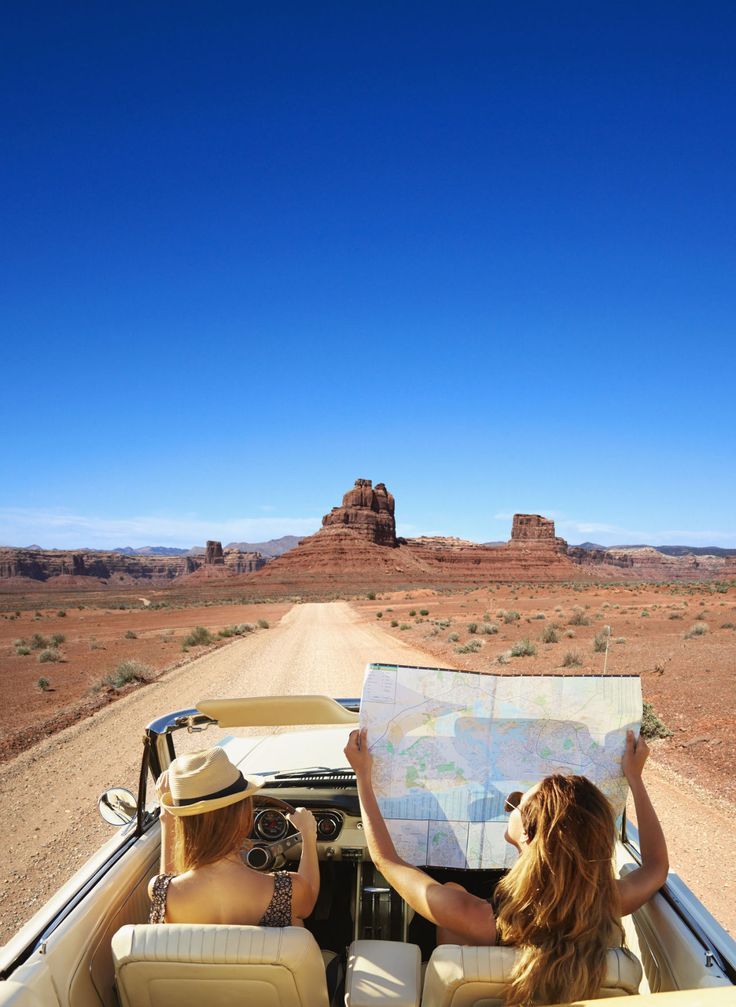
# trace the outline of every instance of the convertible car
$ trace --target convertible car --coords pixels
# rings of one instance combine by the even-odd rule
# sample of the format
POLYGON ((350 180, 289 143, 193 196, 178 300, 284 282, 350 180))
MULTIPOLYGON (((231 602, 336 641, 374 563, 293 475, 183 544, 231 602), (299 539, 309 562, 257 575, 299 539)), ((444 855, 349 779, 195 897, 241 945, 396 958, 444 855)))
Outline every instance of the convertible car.
MULTIPOLYGON (((433 947, 433 928, 414 915, 372 866, 364 838, 354 776, 342 753, 348 730, 358 722, 360 700, 305 696, 200 701, 196 708, 173 712, 156 720, 145 729, 138 795, 116 788, 100 797, 100 812, 117 829, 112 837, 0 952, 0 1007, 217 1007, 239 1003, 261 1007, 323 1007, 343 1001, 350 1007, 385 1004, 395 1007, 491 1007, 503 1004, 505 985, 514 957, 514 948, 433 947), (160 829, 152 782, 179 752, 220 744, 245 773, 267 776, 267 784, 257 797, 253 831, 241 854, 254 869, 268 871, 298 860, 300 840, 285 815, 295 804, 311 808, 317 820, 322 892, 305 929, 148 924, 148 880, 159 871, 160 829), (344 961, 344 982, 337 993, 327 991, 325 962, 344 961)), ((674 873, 651 901, 625 921, 628 949, 611 949, 600 997, 630 996, 629 1003, 668 1007, 736 1005, 736 944, 674 873)), ((472 891, 488 896, 497 877, 491 872, 436 870, 442 880, 459 879, 472 891)), ((617 846, 617 868, 623 874, 639 860, 636 831, 624 822, 617 846)))

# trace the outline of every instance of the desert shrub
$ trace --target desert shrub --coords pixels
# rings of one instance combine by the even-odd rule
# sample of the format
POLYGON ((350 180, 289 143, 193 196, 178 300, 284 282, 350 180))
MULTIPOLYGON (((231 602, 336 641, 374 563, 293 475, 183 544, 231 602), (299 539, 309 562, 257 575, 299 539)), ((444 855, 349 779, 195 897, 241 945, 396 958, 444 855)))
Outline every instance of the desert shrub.
POLYGON ((51 645, 55 647, 60 645, 64 643, 66 639, 64 634, 56 633, 51 635, 50 640, 51 645))
POLYGON ((17 656, 28 656, 31 652, 31 648, 24 644, 20 644, 15 646, 15 652, 17 656))
POLYGON ((240 624, 234 624, 225 627, 218 632, 218 636, 222 638, 230 638, 236 636, 243 636, 255 631, 255 625, 251 623, 244 623, 240 624))
POLYGON ((559 638, 555 628, 552 624, 544 628, 541 635, 541 641, 546 644, 558 643, 559 638))
POLYGON ((410 629, 411 628, 410 624, 406 623, 402 623, 399 627, 400 631, 405 631, 410 629))
POLYGON ((49 680, 44 677, 40 677, 37 682, 37 687, 42 691, 47 691, 51 688, 51 684, 49 680))
POLYGON ((385 609, 387 610, 385 611, 389 612, 393 612, 393 608, 391 607, 389 607, 385 609))
POLYGON ((376 593, 372 591, 371 591, 367 593, 367 599, 370 600, 375 600, 376 598, 376 593))
POLYGON ((119 663, 114 670, 104 677, 103 682, 115 688, 120 688, 129 683, 134 682, 145 682, 150 681, 153 676, 153 671, 148 665, 136 660, 128 659, 119 663))
POLYGON ((449 627, 451 622, 451 619, 443 619, 439 620, 435 620, 435 624, 440 630, 445 629, 449 627))
POLYGON ((425 608, 420 610, 419 614, 425 617, 429 615, 429 610, 425 608))
POLYGON ((409 612, 409 616, 411 617, 415 617, 417 613, 416 610, 417 609, 411 609, 409 612))
POLYGON ((50 643, 49 640, 39 633, 34 633, 31 638, 31 647, 35 650, 41 650, 48 647, 50 643))
POLYGON ((498 625, 494 622, 490 621, 486 621, 480 624, 478 631, 481 635, 494 635, 498 633, 498 625))
POLYGON ((601 653, 605 652, 608 646, 610 635, 608 629, 604 629, 596 633, 593 643, 593 651, 601 653))
POLYGON ((641 733, 645 739, 649 739, 664 738, 672 736, 673 732, 664 724, 655 711, 651 703, 644 701, 641 728, 641 733))
POLYGON ((208 645, 214 642, 214 638, 208 629, 201 626, 196 626, 184 639, 182 643, 182 648, 187 648, 193 646, 203 646, 208 645))
POLYGON ((565 655, 562 662, 562 667, 579 667, 582 665, 582 661, 579 655, 576 651, 568 651, 565 655))
POLYGON ((545 620, 547 616, 543 613, 539 612, 534 615, 530 616, 531 620, 545 620))
POLYGON ((511 655, 514 657, 523 657, 536 655, 537 651, 536 647, 527 637, 514 643, 511 649, 511 655))
POLYGON ((510 650, 507 650, 499 654, 495 661, 501 665, 505 665, 510 663, 512 654, 510 650))
POLYGON ((509 624, 519 621, 520 617, 520 613, 515 610, 508 610, 504 612, 503 619, 504 623, 509 624))
POLYGON ((477 633, 478 628, 478 624, 476 622, 472 622, 467 625, 468 633, 473 634, 477 633))
POLYGON ((137 639, 138 637, 137 633, 129 628, 124 635, 125 640, 126 639, 137 639))
POLYGON ((395 628, 399 626, 398 620, 392 618, 391 623, 390 622, 391 627, 395 628))
POLYGON ((66 613, 67 614, 65 610, 61 610, 57 611, 57 616, 61 618, 66 617, 66 613))
POLYGON ((89 644, 89 648, 91 651, 105 649, 104 645, 101 643, 94 636, 90 638, 89 644))
POLYGON ((640 617, 649 617, 650 613, 647 609, 643 609, 640 614, 640 617))
POLYGON ((37 659, 38 663, 59 663, 62 659, 57 649, 45 649, 38 654, 37 659))
POLYGON ((383 613, 382 611, 378 611, 377 613, 376 611, 376 617, 377 619, 381 619, 383 617, 383 613))
POLYGON ((669 614, 669 619, 672 620, 682 620, 684 616, 680 613, 674 612, 669 614))
POLYGON ((734 629, 736 628, 736 624, 732 622, 726 622, 722 624, 720 628, 725 629, 734 629))
POLYGON ((563 634, 565 638, 569 638, 571 639, 575 637, 575 632, 571 629, 566 629, 563 634))
POLYGON ((448 642, 452 642, 450 643, 457 642, 459 639, 459 635, 457 632, 453 632, 448 635, 448 642))
POLYGON ((705 635, 708 631, 708 625, 703 622, 696 622, 684 635, 685 640, 691 638, 705 635))
POLYGON ((618 644, 622 644, 626 643, 626 638, 624 637, 618 637, 614 639, 614 643, 618 644))
POLYGON ((258 627, 262 629, 269 629, 270 625, 268 621, 263 618, 258 618, 257 623, 258 627))
POLYGON ((455 648, 455 652, 460 654, 469 653, 475 653, 480 650, 482 646, 481 641, 475 639, 455 648))
POLYGON ((582 608, 576 606, 569 621, 569 625, 580 626, 586 626, 590 624, 590 620, 582 608))

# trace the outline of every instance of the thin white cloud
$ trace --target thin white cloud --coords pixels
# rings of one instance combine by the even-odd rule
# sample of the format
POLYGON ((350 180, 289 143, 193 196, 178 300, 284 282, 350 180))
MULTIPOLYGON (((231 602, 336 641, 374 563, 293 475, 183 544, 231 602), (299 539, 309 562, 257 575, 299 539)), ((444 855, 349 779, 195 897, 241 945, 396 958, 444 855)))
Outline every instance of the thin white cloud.
POLYGON ((223 520, 206 521, 195 515, 145 515, 121 518, 109 518, 92 515, 70 514, 62 511, 15 508, 0 508, 0 544, 19 545, 39 544, 51 548, 111 548, 126 546, 164 545, 186 547, 203 544, 207 539, 218 539, 226 543, 232 541, 262 541, 291 534, 300 536, 312 534, 320 527, 320 519, 315 517, 236 517, 223 520))

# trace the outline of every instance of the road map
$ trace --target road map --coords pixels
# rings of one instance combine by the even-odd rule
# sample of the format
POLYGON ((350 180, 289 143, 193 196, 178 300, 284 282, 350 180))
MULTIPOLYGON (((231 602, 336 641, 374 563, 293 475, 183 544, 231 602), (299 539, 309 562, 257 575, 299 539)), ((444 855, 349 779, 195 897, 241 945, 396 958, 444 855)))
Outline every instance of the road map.
POLYGON ((582 774, 597 784, 611 801, 616 817, 624 810, 627 788, 620 769, 627 727, 638 729, 643 709, 639 676, 594 675, 498 676, 441 669, 372 664, 366 668, 361 705, 361 727, 366 727, 373 758, 373 787, 399 856, 415 865, 466 868, 502 868, 512 866, 518 853, 504 840, 507 818, 503 804, 510 791, 525 790, 545 776, 556 772, 582 774))

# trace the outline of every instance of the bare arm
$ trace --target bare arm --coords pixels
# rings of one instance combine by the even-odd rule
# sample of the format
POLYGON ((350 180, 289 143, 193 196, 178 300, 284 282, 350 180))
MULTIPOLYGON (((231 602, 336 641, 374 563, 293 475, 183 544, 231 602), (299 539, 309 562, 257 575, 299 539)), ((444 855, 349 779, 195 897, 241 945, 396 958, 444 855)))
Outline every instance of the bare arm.
POLYGON ((297 808, 294 814, 288 816, 291 823, 302 834, 302 849, 299 868, 293 879, 293 914, 302 919, 310 915, 318 898, 320 883, 320 876, 316 837, 316 822, 311 812, 304 808, 297 808))
POLYGON ((372 758, 368 749, 366 730, 351 732, 345 753, 356 774, 364 829, 370 855, 374 864, 392 887, 415 911, 434 924, 461 937, 470 944, 483 945, 492 944, 495 940, 495 922, 492 910, 488 903, 458 887, 440 884, 420 869, 406 862, 398 856, 375 797, 371 778, 372 758))
POLYGON ((623 759, 623 771, 629 784, 634 802, 640 842, 641 866, 618 881, 622 916, 632 913, 650 899, 665 883, 669 868, 668 854, 665 837, 642 778, 643 767, 649 754, 649 748, 641 735, 637 741, 632 730, 627 733, 626 749, 623 759))

